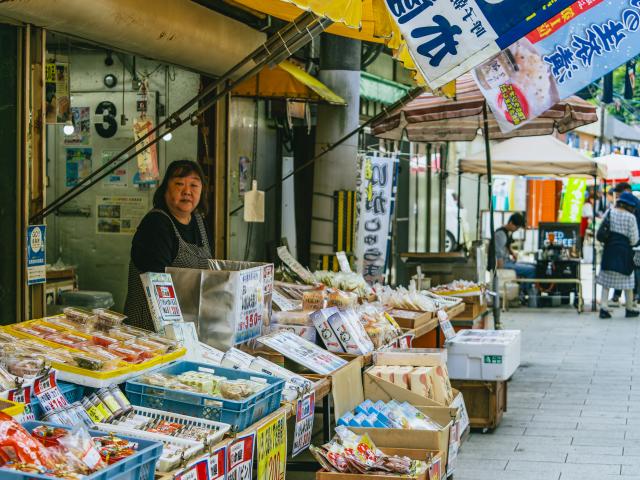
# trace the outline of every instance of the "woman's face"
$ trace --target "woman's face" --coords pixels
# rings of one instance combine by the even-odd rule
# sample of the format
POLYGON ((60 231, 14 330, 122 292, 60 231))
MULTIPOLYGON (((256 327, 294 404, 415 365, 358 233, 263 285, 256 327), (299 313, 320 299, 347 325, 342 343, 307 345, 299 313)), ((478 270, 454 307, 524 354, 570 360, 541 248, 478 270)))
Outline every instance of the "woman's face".
POLYGON ((197 207, 200 201, 202 189, 202 183, 200 178, 196 173, 192 173, 184 177, 174 177, 169 180, 165 196, 166 203, 170 210, 185 214, 191 214, 197 207))

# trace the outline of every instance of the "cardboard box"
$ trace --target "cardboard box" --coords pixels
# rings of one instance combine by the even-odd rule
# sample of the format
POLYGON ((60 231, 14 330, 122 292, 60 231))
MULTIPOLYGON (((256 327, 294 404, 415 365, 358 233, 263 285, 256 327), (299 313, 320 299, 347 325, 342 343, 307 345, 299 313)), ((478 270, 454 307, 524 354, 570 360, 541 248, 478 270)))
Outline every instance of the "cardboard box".
POLYGON ((401 328, 411 329, 415 329, 429 322, 435 316, 433 312, 412 311, 410 310, 394 309, 388 312, 394 319, 401 328))
POLYGON ((419 366, 430 367, 447 364, 447 349, 418 348, 414 349, 409 349, 401 351, 387 351, 375 352, 373 356, 374 365, 382 365, 419 366))
POLYGON ((358 480, 362 479, 381 480, 397 480, 400 478, 406 479, 427 480, 445 480, 445 476, 440 474, 444 469, 442 462, 442 452, 425 449, 410 449, 383 447, 376 445, 381 451, 390 456, 396 455, 409 457, 414 460, 425 460, 433 454, 433 457, 426 473, 422 475, 414 477, 396 475, 372 474, 354 474, 335 472, 330 472, 322 470, 316 473, 316 480, 358 480))

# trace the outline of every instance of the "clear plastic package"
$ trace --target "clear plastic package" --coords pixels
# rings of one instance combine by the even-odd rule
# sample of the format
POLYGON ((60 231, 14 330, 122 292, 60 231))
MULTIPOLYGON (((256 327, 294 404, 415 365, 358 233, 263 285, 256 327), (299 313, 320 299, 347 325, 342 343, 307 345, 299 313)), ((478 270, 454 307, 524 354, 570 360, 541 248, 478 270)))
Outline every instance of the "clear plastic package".
POLYGON ((92 311, 97 316, 96 328, 106 329, 105 330, 110 328, 119 327, 128 316, 107 309, 99 308, 92 311))

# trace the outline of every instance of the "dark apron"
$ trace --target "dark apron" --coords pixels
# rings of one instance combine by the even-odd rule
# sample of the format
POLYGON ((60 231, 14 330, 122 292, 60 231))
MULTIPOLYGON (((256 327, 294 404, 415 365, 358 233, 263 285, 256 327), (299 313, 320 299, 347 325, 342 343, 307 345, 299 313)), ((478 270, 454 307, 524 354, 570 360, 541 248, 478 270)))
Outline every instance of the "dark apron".
MULTIPOLYGON (((208 269, 208 259, 213 258, 210 248, 203 218, 200 214, 194 213, 203 245, 191 244, 183 240, 170 215, 162 210, 156 209, 152 212, 160 212, 168 217, 179 243, 178 251, 175 259, 169 266, 181 268, 208 269)), ((130 325, 152 331, 155 329, 140 276, 141 273, 130 260, 128 279, 128 290, 125 305, 125 313, 128 317, 127 322, 130 325)))
POLYGON ((613 271, 627 276, 633 273, 634 267, 633 259, 634 255, 633 249, 629 242, 629 238, 621 233, 611 231, 609 238, 605 244, 602 255, 601 268, 602 271, 613 271))

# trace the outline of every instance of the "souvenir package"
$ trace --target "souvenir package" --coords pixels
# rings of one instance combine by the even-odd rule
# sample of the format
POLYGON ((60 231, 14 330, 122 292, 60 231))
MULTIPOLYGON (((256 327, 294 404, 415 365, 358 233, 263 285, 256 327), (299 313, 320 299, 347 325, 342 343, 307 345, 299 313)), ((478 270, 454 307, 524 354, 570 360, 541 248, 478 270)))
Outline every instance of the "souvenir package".
POLYGON ((347 353, 357 355, 361 355, 369 353, 374 350, 374 346, 354 310, 351 309, 334 312, 328 319, 328 324, 335 334, 343 349, 347 353))
POLYGON ((63 309, 64 315, 68 321, 75 325, 76 328, 84 331, 93 329, 97 321, 97 317, 94 313, 89 310, 77 307, 67 307, 63 309))
POLYGON ((396 474, 406 476, 418 476, 424 474, 428 468, 428 462, 420 460, 413 460, 407 457, 391 456, 385 454, 379 450, 366 434, 360 436, 343 426, 338 426, 336 430, 336 437, 328 443, 319 447, 311 446, 309 450, 326 471, 356 474, 396 474))
POLYGON ((440 293, 448 295, 453 294, 460 292, 471 292, 481 290, 482 286, 476 282, 465 280, 459 279, 451 282, 447 284, 443 284, 430 289, 433 293, 440 293))
POLYGON ((436 304, 433 299, 423 293, 418 291, 414 288, 407 289, 403 287, 392 288, 388 286, 384 286, 377 284, 375 288, 376 295, 381 303, 388 307, 409 310, 428 312, 434 312, 438 309, 436 304))
POLYGON ((251 363, 256 359, 253 356, 234 347, 231 347, 224 355, 220 366, 227 368, 232 368, 238 370, 249 370, 251 363))
POLYGON ((127 317, 127 316, 107 309, 99 308, 92 311, 97 316, 96 327, 107 330, 111 328, 120 326, 127 317))
POLYGON ((325 287, 321 285, 321 287, 310 290, 303 292, 302 305, 303 311, 313 311, 320 310, 325 308, 325 303, 327 298, 326 293, 325 287))
POLYGON ((378 401, 374 403, 369 400, 365 400, 364 402, 356 407, 353 412, 349 412, 344 415, 337 421, 337 425, 358 428, 358 427, 424 430, 439 431, 441 427, 415 407, 407 402, 400 403, 395 400, 387 402, 378 401))
POLYGON ((392 366, 382 366, 378 365, 371 368, 366 372, 384 380, 412 391, 443 405, 450 405, 453 400, 453 392, 447 370, 446 365, 439 365, 432 367, 426 367, 400 366, 396 365, 392 366))
POLYGON ((384 309, 381 305, 365 304, 356 309, 367 334, 374 345, 376 349, 387 345, 402 335, 402 331, 395 321, 384 309))
POLYGON ((341 291, 336 289, 331 289, 328 294, 327 299, 327 307, 336 307, 340 309, 346 309, 356 307, 358 303, 358 297, 355 293, 341 291))
POLYGON ((258 342, 263 344, 277 351, 286 357, 304 366, 315 373, 326 375, 331 373, 347 364, 347 361, 302 338, 301 338, 290 332, 281 331, 258 338, 258 342))
POLYGON ((329 317, 340 311, 335 307, 328 308, 316 311, 310 314, 310 318, 327 349, 331 352, 340 353, 344 353, 345 351, 335 332, 332 328, 328 321, 329 317))
POLYGON ((292 325, 273 323, 269 327, 269 333, 279 332, 280 331, 287 331, 292 333, 313 343, 316 343, 317 333, 315 327, 312 325, 308 326, 292 325))
POLYGON ((369 286, 363 276, 354 272, 315 271, 314 275, 317 281, 328 287, 336 288, 344 291, 356 293, 361 298, 368 298, 373 293, 373 289, 369 286))

